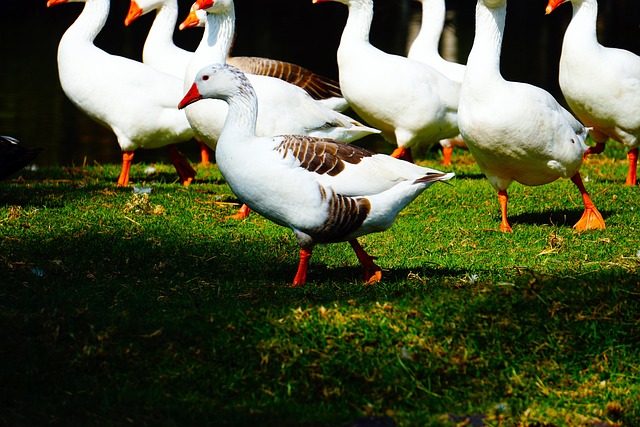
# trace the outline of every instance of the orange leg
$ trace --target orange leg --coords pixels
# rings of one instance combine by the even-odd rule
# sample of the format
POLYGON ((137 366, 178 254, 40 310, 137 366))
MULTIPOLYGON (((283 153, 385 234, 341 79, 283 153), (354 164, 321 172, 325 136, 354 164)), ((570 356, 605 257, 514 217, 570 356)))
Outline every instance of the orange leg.
POLYGON ((571 177, 571 181, 577 186, 581 193, 583 200, 585 210, 581 218, 574 226, 575 230, 581 231, 593 229, 605 229, 605 224, 603 218, 591 200, 590 197, 585 188, 579 172, 578 172, 573 176, 571 177))
POLYGON ((366 285, 371 284, 378 282, 382 279, 382 273, 381 268, 374 263, 374 258, 368 255, 356 239, 354 239, 349 241, 357 256, 359 261, 363 265, 364 269, 364 277, 366 285))
POLYGON ((451 165, 451 161, 453 149, 452 145, 451 147, 442 147, 442 152, 443 156, 442 165, 445 166, 451 165))
POLYGON ((507 213, 508 195, 506 190, 499 190, 498 195, 501 211, 502 218, 500 227, 500 231, 505 232, 513 232, 513 231, 507 220, 507 213))
POLYGON ((606 146, 606 142, 597 142, 595 146, 591 147, 588 148, 584 155, 584 158, 588 157, 588 155, 593 154, 599 154, 603 152, 606 146))
POLYGON ((626 185, 635 186, 637 181, 637 163, 638 159, 639 149, 636 147, 628 152, 629 169, 626 181, 626 185))
POLYGON ((186 186, 190 185, 190 184, 196 175, 196 172, 190 164, 186 158, 177 148, 173 143, 169 148, 170 150, 170 159, 176 170, 178 174, 183 185, 186 186))
POLYGON ((412 153, 410 148, 400 147, 398 147, 392 152, 391 157, 395 157, 396 158, 405 160, 410 162, 413 163, 412 153))
POLYGON ((204 142, 200 141, 201 162, 202 165, 209 165, 210 163, 210 149, 204 142))
POLYGON ((134 155, 134 151, 124 151, 123 154, 123 160, 121 173, 118 180, 118 186, 127 186, 129 182, 129 177, 130 169, 134 155))
POLYGON ((246 204, 243 204, 236 214, 227 217, 227 218, 239 220, 243 220, 243 219, 247 218, 251 210, 246 204))
POLYGON ((306 282, 306 275, 310 258, 312 254, 312 248, 308 249, 301 248, 300 253, 300 259, 298 269, 293 281, 292 286, 303 286, 306 282))

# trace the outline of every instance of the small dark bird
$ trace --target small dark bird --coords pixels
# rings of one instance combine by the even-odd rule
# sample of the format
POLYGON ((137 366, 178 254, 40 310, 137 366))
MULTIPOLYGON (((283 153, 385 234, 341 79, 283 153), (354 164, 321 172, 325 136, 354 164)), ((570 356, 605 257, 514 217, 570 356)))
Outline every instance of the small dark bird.
POLYGON ((37 157, 43 149, 41 148, 27 148, 20 145, 18 140, 12 137, 6 136, 0 136, 0 180, 2 180, 17 172, 23 168, 37 157))

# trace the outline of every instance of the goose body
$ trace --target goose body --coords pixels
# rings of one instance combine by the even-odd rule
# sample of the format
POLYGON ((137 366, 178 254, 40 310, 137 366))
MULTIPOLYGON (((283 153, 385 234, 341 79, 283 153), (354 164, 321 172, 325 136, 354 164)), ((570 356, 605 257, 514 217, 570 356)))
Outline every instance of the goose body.
POLYGON ((507 188, 513 180, 530 186, 547 184, 559 178, 571 178, 581 191, 585 207, 584 215, 575 227, 580 230, 595 228, 604 228, 604 221, 590 199, 582 183, 579 172, 587 147, 584 142, 587 136, 587 130, 547 92, 529 84, 507 81, 500 75, 500 53, 506 16, 506 0, 478 0, 476 10, 476 32, 462 87, 458 118, 461 132, 472 154, 492 185, 498 192, 502 213, 501 231, 512 231, 507 219, 507 188))
MULTIPOLYGON (((333 110, 321 101, 316 101, 301 88, 276 78, 249 74, 248 77, 255 90, 260 101, 257 122, 257 135, 297 134, 331 138, 345 142, 349 142, 380 131, 359 123, 350 117, 333 110)), ((192 82, 200 69, 212 63, 225 63, 234 33, 235 19, 234 5, 232 0, 219 0, 206 9, 207 17, 204 35, 189 64, 185 79, 185 91, 189 88, 188 82, 192 82)), ((188 119, 197 135, 214 149, 223 126, 227 107, 225 102, 215 99, 206 99, 196 104, 188 106, 185 110, 188 119)))
POLYGON ((188 184, 195 175, 195 171, 177 151, 173 144, 190 140, 194 134, 183 112, 175 108, 181 97, 182 81, 136 61, 110 54, 94 45, 94 40, 103 27, 109 14, 109 0, 49 0, 48 6, 70 2, 86 3, 80 15, 64 34, 59 44, 57 61, 60 81, 63 91, 74 104, 91 118, 114 132, 123 154, 123 165, 118 185, 126 185, 129 181, 129 169, 135 150, 140 148, 151 149, 169 145, 172 149, 172 160, 184 183, 188 184))
POLYGON ((314 3, 329 1, 337 1, 348 6, 349 12, 337 52, 340 85, 344 96, 354 111, 367 123, 381 130, 386 140, 399 147, 392 156, 410 159, 410 148, 418 144, 431 145, 442 139, 458 135, 457 112, 459 97, 459 84, 452 81, 430 66, 398 55, 388 54, 370 44, 369 36, 373 16, 373 0, 314 0, 314 3))
POLYGON ((42 150, 41 148, 28 148, 21 145, 17 139, 7 136, 0 136, 0 181, 19 171, 36 159, 42 150))
MULTIPOLYGON (((602 151, 607 140, 612 139, 625 145, 628 150, 629 170, 626 181, 626 185, 635 185, 637 180, 636 168, 640 141, 640 75, 640 56, 626 50, 604 47, 597 41, 596 26, 598 6, 597 0, 571 0, 573 8, 573 16, 564 36, 559 71, 559 81, 562 92, 573 113, 587 126, 591 128, 590 132, 597 145, 589 149, 589 153, 598 153, 602 151)), ((547 7, 548 14, 566 0, 550 0, 547 7)))
MULTIPOLYGON (((456 83, 461 84, 464 78, 465 66, 462 64, 446 60, 441 55, 439 49, 440 40, 444 27, 446 15, 446 7, 445 0, 419 0, 422 6, 422 15, 420 31, 410 46, 407 56, 410 59, 429 65, 456 83)), ((451 157, 454 147, 461 147, 467 148, 461 135, 457 136, 440 140, 440 144, 443 152, 443 165, 447 165, 451 164, 451 157)))
POLYGON ((359 236, 388 229, 393 223, 398 212, 434 182, 449 179, 454 175, 422 167, 381 154, 376 154, 361 148, 311 136, 287 135, 263 137, 256 136, 256 123, 258 115, 258 99, 250 82, 242 72, 228 65, 216 64, 203 68, 196 76, 195 81, 181 103, 182 107, 210 98, 220 99, 229 104, 227 117, 216 148, 216 158, 221 172, 233 192, 252 209, 276 223, 292 229, 301 248, 299 267, 293 285, 304 285, 309 258, 315 244, 349 241, 365 268, 368 282, 378 281, 381 276, 380 270, 356 241, 359 236))

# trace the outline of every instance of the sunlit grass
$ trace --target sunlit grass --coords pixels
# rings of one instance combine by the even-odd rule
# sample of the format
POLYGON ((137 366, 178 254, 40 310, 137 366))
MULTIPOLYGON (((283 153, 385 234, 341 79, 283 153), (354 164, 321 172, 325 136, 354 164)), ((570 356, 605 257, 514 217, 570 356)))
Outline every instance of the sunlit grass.
POLYGON ((26 171, 14 179, 0 183, 0 375, 0 425, 136 425, 335 426, 367 416, 390 417, 400 426, 454 426, 450 416, 483 415, 487 426, 587 426, 597 420, 619 426, 640 426, 640 253, 638 189, 622 186, 626 173, 625 151, 613 146, 602 155, 589 158, 582 173, 594 201, 606 219, 606 230, 580 233, 571 228, 583 212, 579 192, 568 179, 535 188, 514 184, 510 189, 509 215, 515 233, 500 234, 497 196, 466 151, 455 151, 453 167, 441 168, 437 154, 429 154, 423 164, 457 172, 453 185, 434 185, 402 212, 392 230, 360 239, 384 270, 382 283, 363 287, 358 262, 347 244, 320 246, 314 252, 305 288, 289 288, 297 263, 297 246, 291 232, 253 214, 243 223, 225 219, 239 207, 215 166, 199 168, 198 182, 187 188, 178 185, 170 166, 135 165, 131 174, 135 186, 154 188, 150 195, 134 194, 133 188, 117 188, 118 164, 26 171))

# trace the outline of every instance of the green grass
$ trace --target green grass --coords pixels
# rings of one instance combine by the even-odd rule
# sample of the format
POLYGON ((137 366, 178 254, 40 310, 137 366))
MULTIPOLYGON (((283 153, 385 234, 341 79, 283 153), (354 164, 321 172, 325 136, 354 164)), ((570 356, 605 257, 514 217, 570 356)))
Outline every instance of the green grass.
POLYGON ((578 190, 566 179, 541 187, 511 186, 509 214, 514 234, 500 234, 497 196, 466 151, 455 151, 453 167, 441 168, 437 156, 429 155, 422 164, 458 173, 452 185, 434 185, 402 212, 392 230, 360 239, 384 270, 381 284, 362 286, 360 267, 348 244, 320 245, 313 254, 306 287, 288 288, 297 267, 298 249, 291 232, 254 214, 242 223, 225 219, 239 207, 215 166, 198 170, 199 181, 186 189, 176 183, 173 168, 158 164, 156 173, 145 175, 145 164, 132 167, 132 182, 155 189, 147 198, 115 185, 120 166, 107 165, 27 171, 0 185, 0 425, 15 426, 338 426, 365 416, 390 416, 399 426, 456 426, 447 415, 484 414, 487 426, 591 426, 597 419, 614 426, 640 426, 640 251, 638 188, 623 186, 627 165, 623 150, 614 147, 586 162, 582 173, 594 201, 606 219, 606 230, 580 233, 571 229, 583 210, 578 190))

